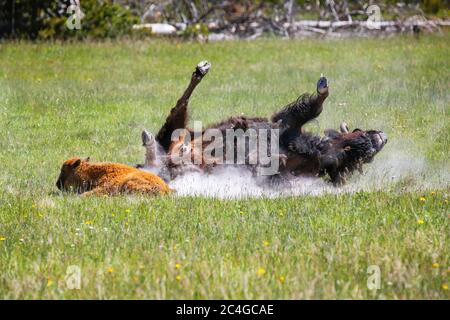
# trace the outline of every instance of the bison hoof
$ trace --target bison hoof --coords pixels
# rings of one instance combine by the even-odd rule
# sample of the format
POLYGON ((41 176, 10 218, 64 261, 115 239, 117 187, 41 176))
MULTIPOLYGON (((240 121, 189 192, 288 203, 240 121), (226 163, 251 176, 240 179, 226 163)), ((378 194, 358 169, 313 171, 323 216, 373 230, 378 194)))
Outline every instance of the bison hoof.
POLYGON ((208 61, 204 60, 199 63, 196 68, 196 75, 200 77, 202 77, 206 75, 211 67, 211 65, 208 61))
POLYGON ((142 133, 142 138, 143 146, 152 146, 154 144, 155 140, 154 135, 149 132, 146 130, 145 129, 142 133))

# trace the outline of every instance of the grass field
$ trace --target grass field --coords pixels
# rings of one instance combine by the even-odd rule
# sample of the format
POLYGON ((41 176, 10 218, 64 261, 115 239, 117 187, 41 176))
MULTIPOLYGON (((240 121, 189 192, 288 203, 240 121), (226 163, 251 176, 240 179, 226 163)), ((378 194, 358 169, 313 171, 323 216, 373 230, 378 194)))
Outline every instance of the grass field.
POLYGON ((450 36, 442 35, 419 39, 406 38, 328 41, 315 40, 287 41, 270 39, 251 42, 181 43, 160 41, 62 44, 5 43, 0 46, 0 299, 106 298, 187 299, 213 298, 294 299, 312 298, 449 299, 450 271, 449 243, 450 131, 450 36), (345 192, 271 199, 264 198, 222 200, 199 196, 86 198, 58 193, 55 184, 62 161, 71 156, 90 156, 97 161, 113 161, 133 164, 142 162, 144 153, 140 141, 140 131, 145 127, 155 132, 186 85, 193 68, 203 58, 213 63, 211 71, 197 89, 190 103, 192 119, 210 123, 242 112, 250 115, 267 116, 305 91, 312 91, 321 71, 330 79, 331 94, 319 119, 310 129, 337 127, 343 119, 352 127, 381 129, 389 135, 389 143, 367 169, 367 176, 351 178, 345 192), (65 280, 67 268, 72 265, 80 266, 82 283, 80 290, 69 290, 65 280), (374 292, 367 288, 367 267, 378 265, 381 272, 381 289, 374 292))

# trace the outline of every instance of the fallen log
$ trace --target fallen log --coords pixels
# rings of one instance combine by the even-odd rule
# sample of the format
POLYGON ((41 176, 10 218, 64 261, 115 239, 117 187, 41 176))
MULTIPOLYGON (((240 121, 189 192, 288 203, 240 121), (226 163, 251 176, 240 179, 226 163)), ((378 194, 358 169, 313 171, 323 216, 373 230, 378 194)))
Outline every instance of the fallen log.
POLYGON ((287 22, 282 25, 286 28, 291 27, 310 27, 324 29, 332 28, 353 27, 360 27, 371 28, 374 24, 381 28, 394 27, 410 27, 417 26, 421 27, 432 26, 437 27, 446 26, 450 26, 450 20, 422 20, 416 19, 418 20, 394 21, 382 21, 375 23, 374 22, 370 23, 366 21, 326 21, 308 20, 296 21, 292 23, 287 22))
MULTIPOLYGON (((259 19, 246 24, 245 31, 254 30, 254 32, 243 34, 239 34, 244 24, 240 23, 231 24, 226 27, 214 22, 208 24, 209 31, 216 34, 227 33, 245 38, 258 38, 261 34, 261 29, 270 30, 274 30, 283 35, 288 34, 287 30, 289 30, 289 34, 301 33, 304 31, 323 34, 330 30, 334 30, 345 29, 349 30, 353 29, 358 32, 362 30, 378 30, 391 33, 411 29, 423 28, 432 31, 441 27, 450 27, 450 20, 427 20, 419 16, 415 17, 411 17, 403 21, 383 21, 377 22, 349 20, 345 21, 334 21, 306 20, 280 23, 276 23, 268 19, 259 19), (226 28, 229 32, 223 32, 226 28)), ((186 29, 186 23, 176 23, 172 24, 166 23, 147 23, 145 24, 137 24, 132 27, 136 30, 143 29, 150 29, 153 34, 166 35, 171 35, 179 33, 186 29)))
POLYGON ((154 34, 165 35, 169 35, 174 34, 177 32, 177 28, 174 26, 170 24, 164 23, 147 23, 143 24, 136 24, 132 26, 132 30, 148 29, 154 34))

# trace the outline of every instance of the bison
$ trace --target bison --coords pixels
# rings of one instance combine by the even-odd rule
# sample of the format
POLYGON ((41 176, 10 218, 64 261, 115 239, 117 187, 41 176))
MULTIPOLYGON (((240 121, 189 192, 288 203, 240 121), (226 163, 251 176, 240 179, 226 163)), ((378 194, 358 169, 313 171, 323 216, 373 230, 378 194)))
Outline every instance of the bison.
POLYGON ((356 129, 350 132, 346 123, 342 123, 339 131, 330 129, 325 131, 325 135, 321 136, 306 132, 302 126, 320 115, 323 109, 323 105, 329 93, 328 80, 322 75, 316 84, 316 91, 312 94, 305 93, 269 118, 239 116, 233 117, 198 131, 187 128, 188 114, 188 101, 194 90, 208 72, 211 66, 206 60, 197 65, 187 88, 172 109, 156 136, 144 130, 142 137, 143 144, 146 149, 145 163, 137 167, 153 170, 167 181, 190 170, 208 172, 216 166, 230 164, 222 161, 216 161, 218 153, 232 152, 232 164, 236 165, 239 151, 243 151, 245 161, 237 164, 250 169, 256 174, 267 165, 250 161, 255 153, 263 151, 277 162, 277 171, 267 175, 268 182, 287 181, 293 176, 316 176, 325 177, 335 185, 343 184, 347 176, 356 170, 362 171, 362 165, 372 161, 374 157, 387 144, 387 135, 381 131, 356 129), (228 137, 228 132, 244 132, 254 131, 258 145, 252 148, 246 139, 241 150, 235 136, 228 137), (213 142, 210 136, 211 131, 219 132, 220 149, 215 149, 206 156, 204 152, 213 142), (277 132, 274 136, 268 137, 267 131, 277 132), (261 148, 260 142, 265 142, 261 148))
POLYGON ((72 190, 85 196, 94 195, 113 195, 125 193, 152 194, 150 195, 167 194, 173 191, 168 186, 161 178, 156 175, 142 171, 130 166, 114 163, 91 163, 88 159, 72 158, 65 161, 62 166, 56 185, 61 190, 68 191, 72 190))

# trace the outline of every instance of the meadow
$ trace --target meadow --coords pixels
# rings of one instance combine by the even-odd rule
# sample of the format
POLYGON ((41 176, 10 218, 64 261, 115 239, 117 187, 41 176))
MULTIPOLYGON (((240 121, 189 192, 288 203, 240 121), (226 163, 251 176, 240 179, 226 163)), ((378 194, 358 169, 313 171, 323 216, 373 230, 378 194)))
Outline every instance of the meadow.
POLYGON ((449 243, 450 193, 450 35, 443 34, 417 39, 405 36, 386 39, 304 40, 289 41, 272 39, 254 41, 203 43, 156 40, 85 43, 38 43, 18 42, 0 43, 0 298, 7 299, 449 299, 450 271, 449 243), (212 61, 212 69, 196 90, 190 102, 191 119, 211 123, 236 114, 267 116, 302 93, 312 91, 322 71, 330 80, 330 96, 318 121, 308 125, 311 131, 336 128, 343 119, 353 128, 380 129, 387 133, 389 142, 373 163, 366 167, 366 175, 352 177, 343 191, 272 198, 245 197, 237 199, 220 199, 204 195, 177 194, 166 197, 147 197, 129 196, 84 198, 59 192, 55 185, 62 161, 72 156, 90 157, 95 161, 111 161, 131 164, 142 163, 144 154, 139 135, 144 127, 156 132, 186 85, 194 66, 202 59, 212 61), (70 289, 66 284, 67 268, 75 265, 81 269, 81 289, 70 289), (380 269, 380 290, 369 290, 367 270, 373 264, 380 269))

